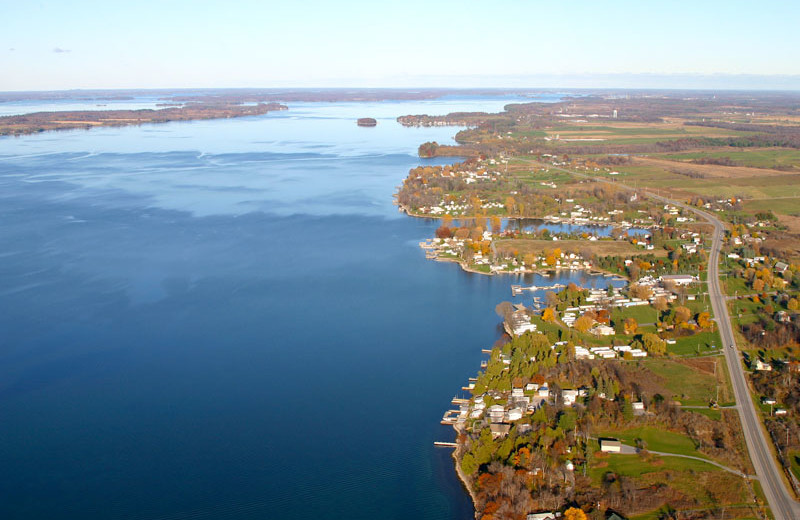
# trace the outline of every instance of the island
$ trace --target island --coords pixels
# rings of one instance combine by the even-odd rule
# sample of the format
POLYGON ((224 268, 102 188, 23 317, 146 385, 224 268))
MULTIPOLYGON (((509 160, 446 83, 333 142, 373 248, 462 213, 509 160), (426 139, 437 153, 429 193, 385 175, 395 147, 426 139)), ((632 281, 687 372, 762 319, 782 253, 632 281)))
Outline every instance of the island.
POLYGON ((356 121, 358 126, 367 127, 373 127, 377 125, 377 121, 373 118, 360 118, 356 121))
POLYGON ((406 126, 462 126, 453 145, 422 143, 420 157, 455 156, 466 159, 444 166, 425 165, 412 169, 396 193, 396 203, 408 216, 439 220, 434 236, 420 243, 429 259, 456 263, 469 272, 499 277, 577 271, 600 273, 619 283, 587 288, 575 284, 511 285, 515 297, 530 290, 539 295, 522 303, 500 302, 495 309, 505 334, 483 350, 488 355, 441 419, 456 430, 453 455, 457 472, 475 505, 475 517, 485 520, 528 518, 719 518, 767 518, 772 510, 792 519, 800 474, 800 216, 800 140, 797 94, 707 93, 642 93, 622 96, 611 91, 549 103, 512 104, 501 113, 402 116, 397 121, 406 126), (745 418, 760 417, 768 437, 745 418))
POLYGON ((271 111, 288 110, 288 106, 277 103, 261 103, 250 105, 205 103, 190 103, 177 107, 173 106, 159 109, 121 110, 101 110, 41 112, 19 115, 0 117, 0 135, 23 135, 55 130, 84 129, 107 126, 125 126, 169 122, 256 116, 265 114, 271 111))

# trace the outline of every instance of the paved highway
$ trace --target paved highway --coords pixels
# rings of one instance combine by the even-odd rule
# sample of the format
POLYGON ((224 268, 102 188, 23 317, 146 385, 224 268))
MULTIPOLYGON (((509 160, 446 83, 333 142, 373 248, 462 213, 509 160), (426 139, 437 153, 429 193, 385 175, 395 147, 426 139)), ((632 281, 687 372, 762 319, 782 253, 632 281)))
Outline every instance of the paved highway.
POLYGON ((724 227, 721 221, 708 212, 655 195, 647 194, 652 198, 693 211, 714 226, 714 236, 708 262, 708 287, 714 315, 718 324, 724 347, 724 352, 740 414, 740 418, 748 450, 757 476, 760 481, 771 510, 776 520, 800 520, 800 504, 794 500, 791 491, 787 489, 776 461, 772 456, 769 445, 770 441, 766 437, 750 395, 746 377, 734 341, 734 337, 725 297, 720 288, 719 277, 719 257, 724 227))

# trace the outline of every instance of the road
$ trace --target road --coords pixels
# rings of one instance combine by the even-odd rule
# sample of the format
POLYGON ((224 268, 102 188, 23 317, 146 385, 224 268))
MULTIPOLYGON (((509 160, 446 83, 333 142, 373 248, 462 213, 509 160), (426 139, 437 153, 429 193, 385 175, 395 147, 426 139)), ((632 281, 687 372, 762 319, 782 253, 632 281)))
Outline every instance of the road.
POLYGON ((745 374, 735 345, 733 331, 726 303, 727 298, 720 289, 719 276, 719 256, 721 248, 721 240, 725 229, 723 223, 713 215, 705 211, 649 193, 649 197, 692 211, 714 226, 714 235, 708 262, 708 287, 713 310, 718 324, 724 347, 724 352, 740 414, 740 418, 747 447, 757 476, 760 482, 769 505, 776 520, 800 520, 800 505, 793 498, 791 491, 787 489, 776 461, 773 457, 769 446, 770 440, 766 438, 750 394, 745 374))
MULTIPOLYGON (((720 289, 719 274, 719 257, 725 228, 722 222, 712 214, 705 211, 646 191, 645 196, 691 211, 713 225, 714 231, 711 250, 708 261, 708 289, 715 318, 718 324, 724 347, 724 353, 729 371, 747 448, 757 476, 775 520, 800 520, 800 504, 794 500, 792 492, 787 487, 782 477, 780 469, 770 450, 770 441, 766 436, 750 395, 746 377, 735 346, 733 330, 726 303, 727 298, 720 289)), ((635 190, 631 186, 564 169, 549 167, 578 176, 614 185, 629 190, 635 190)))

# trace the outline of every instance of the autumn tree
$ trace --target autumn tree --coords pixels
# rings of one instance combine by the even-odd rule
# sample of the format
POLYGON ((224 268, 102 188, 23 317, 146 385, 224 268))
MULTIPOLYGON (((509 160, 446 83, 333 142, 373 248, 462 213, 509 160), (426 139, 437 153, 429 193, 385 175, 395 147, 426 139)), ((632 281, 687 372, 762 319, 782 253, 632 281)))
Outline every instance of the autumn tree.
POLYGON ((638 328, 638 324, 636 320, 632 317, 627 317, 624 322, 624 330, 625 334, 635 334, 638 328))
POLYGON ((712 323, 710 313, 705 311, 699 313, 696 318, 698 326, 704 329, 712 327, 712 323))
POLYGON ((686 323, 688 322, 692 315, 691 310, 684 306, 679 306, 673 309, 674 315, 675 324, 686 323))
POLYGON ((594 320, 590 316, 584 315, 577 319, 574 323, 574 328, 582 333, 586 333, 590 329, 594 322, 594 320))
POLYGON ((665 297, 661 296, 658 296, 653 303, 654 308, 658 311, 661 312, 665 312, 668 308, 668 303, 665 297))
POLYGON ((651 355, 659 356, 666 354, 666 343, 658 335, 651 333, 647 333, 642 336, 641 341, 643 348, 651 355))
POLYGON ((571 507, 564 512, 564 520, 588 520, 586 513, 582 510, 575 507, 571 507))
POLYGON ((548 307, 543 311, 542 318, 543 320, 549 322, 555 322, 557 318, 556 319, 556 315, 555 311, 552 307, 548 307))

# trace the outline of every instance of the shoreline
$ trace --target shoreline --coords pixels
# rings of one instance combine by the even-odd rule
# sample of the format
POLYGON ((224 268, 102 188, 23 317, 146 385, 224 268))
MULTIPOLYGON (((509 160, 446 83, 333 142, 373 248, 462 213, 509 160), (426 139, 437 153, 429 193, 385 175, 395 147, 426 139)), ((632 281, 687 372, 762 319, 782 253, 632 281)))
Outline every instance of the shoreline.
POLYGON ((460 457, 465 446, 458 440, 462 432, 458 428, 454 423, 453 428, 456 433, 456 443, 458 447, 452 451, 451 456, 453 459, 456 474, 462 485, 462 486, 467 492, 473 505, 473 517, 477 519, 476 497, 475 493, 468 478, 464 473, 461 467, 459 457, 460 457))

